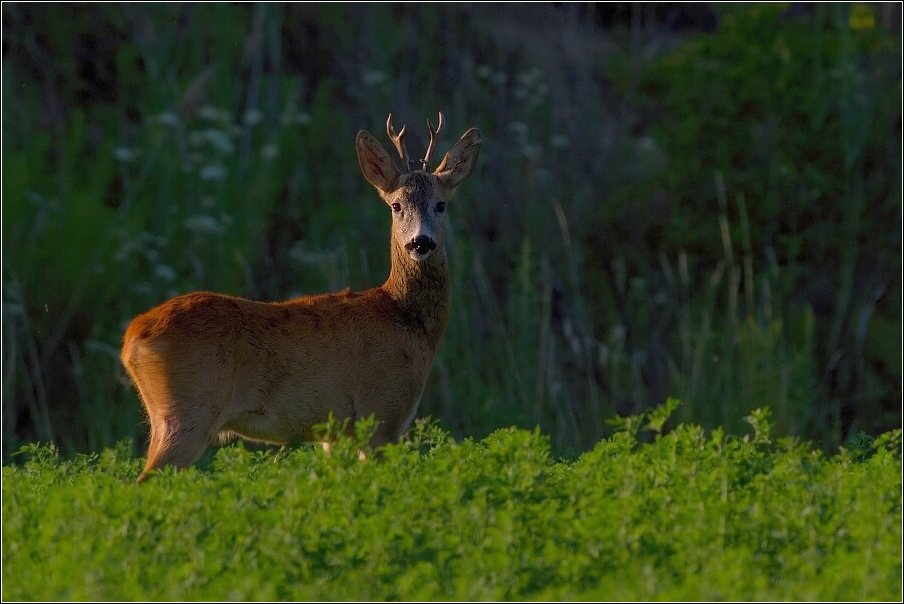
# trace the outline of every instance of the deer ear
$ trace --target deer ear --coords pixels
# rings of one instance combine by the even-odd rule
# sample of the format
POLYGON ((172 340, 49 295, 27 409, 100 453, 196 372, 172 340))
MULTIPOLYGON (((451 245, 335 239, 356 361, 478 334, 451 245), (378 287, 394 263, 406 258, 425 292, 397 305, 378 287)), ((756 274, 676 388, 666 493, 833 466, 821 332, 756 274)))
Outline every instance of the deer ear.
POLYGON ((461 138, 447 153, 440 164, 434 172, 434 174, 444 188, 453 189, 469 176, 475 166, 481 143, 480 132, 475 128, 471 128, 461 138))
POLYGON ((384 193, 389 193, 395 190, 400 173, 388 153, 383 147, 369 132, 361 130, 356 137, 356 147, 359 164, 366 179, 380 191, 384 193))

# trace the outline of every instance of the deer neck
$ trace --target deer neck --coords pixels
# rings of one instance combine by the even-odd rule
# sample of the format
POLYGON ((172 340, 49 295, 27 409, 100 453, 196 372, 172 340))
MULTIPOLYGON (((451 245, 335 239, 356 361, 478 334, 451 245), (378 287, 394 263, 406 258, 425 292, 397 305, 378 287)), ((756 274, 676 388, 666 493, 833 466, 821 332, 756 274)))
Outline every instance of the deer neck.
POLYGON ((402 245, 393 241, 391 255, 391 268, 389 277, 382 287, 397 304, 402 312, 422 326, 433 349, 435 351, 445 330, 449 315, 450 295, 450 286, 446 252, 444 246, 440 246, 426 259, 420 262, 412 259, 402 245))

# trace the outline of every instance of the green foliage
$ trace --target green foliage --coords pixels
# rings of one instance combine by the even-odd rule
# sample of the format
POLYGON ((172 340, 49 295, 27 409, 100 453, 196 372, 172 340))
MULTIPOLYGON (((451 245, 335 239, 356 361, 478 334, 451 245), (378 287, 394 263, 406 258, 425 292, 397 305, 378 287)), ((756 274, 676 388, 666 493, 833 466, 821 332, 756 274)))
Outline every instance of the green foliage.
POLYGON ((450 208, 453 312, 419 411, 439 418, 455 437, 481 438, 504 426, 539 427, 557 454, 578 455, 619 427, 607 419, 638 414, 673 397, 683 402, 676 419, 740 435, 752 410, 770 406, 777 437, 810 437, 829 451, 859 431, 872 435, 900 424, 900 145, 900 71, 900 39, 873 5, 815 5, 796 16, 785 5, 722 7, 716 32, 676 36, 642 27, 625 36, 591 26, 596 5, 426 6, 182 4, 172 5, 4 4, 3 96, 3 461, 27 441, 55 442, 65 456, 97 450, 128 437, 142 451, 148 436, 137 398, 118 361, 123 328, 133 316, 179 293, 203 288, 264 300, 378 285, 388 273, 388 212, 359 173, 352 141, 361 127, 379 135, 388 112, 409 125, 411 150, 423 148, 423 119, 441 109, 449 122, 444 146, 468 126, 480 127, 484 140, 477 169, 450 208))
MULTIPOLYGON (((774 447, 769 440, 766 411, 751 418, 758 436, 741 439, 683 424, 647 443, 622 430, 571 462, 553 458, 549 438, 536 431, 500 429, 481 441, 455 441, 431 423, 417 422, 408 440, 382 448, 379 459, 357 460, 360 441, 339 431, 331 455, 310 447, 252 452, 240 445, 219 449, 210 470, 164 471, 140 486, 135 483, 141 461, 130 456, 131 443, 66 461, 51 447, 33 444, 23 449, 23 465, 3 468, 3 599, 8 600, 620 600, 896 600, 901 598, 901 430, 880 436, 869 454, 855 459, 845 453, 829 458, 796 444, 774 447)), ((660 426, 677 407, 673 402, 632 423, 660 426)), ((363 435, 372 427, 361 421, 358 429, 363 435)))
MULTIPOLYGON (((722 298, 733 312, 758 318, 760 328, 749 322, 711 326, 716 333, 730 332, 742 358, 726 373, 718 368, 703 381, 708 385, 736 381, 763 386, 742 387, 735 393, 769 401, 779 409, 790 409, 783 421, 795 433, 819 434, 829 448, 840 443, 849 428, 839 417, 856 415, 867 399, 873 414, 884 408, 888 420, 899 414, 900 389, 877 389, 877 374, 900 371, 900 360, 887 347, 900 348, 900 296, 901 288, 901 231, 885 227, 901 222, 900 137, 901 35, 879 28, 872 4, 816 4, 798 11, 780 2, 741 7, 722 7, 718 33, 693 35, 671 52, 643 61, 638 78, 638 58, 617 52, 610 62, 615 80, 626 95, 655 118, 644 124, 644 151, 658 159, 648 170, 634 174, 613 191, 612 204, 627 211, 640 198, 667 197, 661 248, 670 256, 687 250, 692 268, 712 265, 721 255, 712 234, 721 231, 729 273, 735 272, 732 249, 739 241, 743 250, 743 292, 731 278, 722 298), (866 331, 856 318, 874 318, 888 327, 883 338, 866 339, 866 331), (813 400, 793 400, 812 389, 775 391, 771 385, 812 382, 813 400), (803 319, 808 325, 801 334, 788 331, 803 319), (814 382, 807 374, 832 375, 826 382, 814 382), (726 199, 737 197, 737 218, 728 219, 735 212, 726 199)), ((696 393, 678 391, 678 395, 696 407, 696 393)))
MULTIPOLYGON (((788 6, 774 3, 723 13, 717 35, 697 35, 671 53, 656 58, 645 70, 639 84, 640 94, 660 105, 665 114, 651 132, 669 158, 661 173, 675 198, 674 233, 667 239, 675 245, 698 249, 710 239, 718 209, 716 188, 700 186, 701 175, 724 172, 728 191, 744 191, 755 229, 751 231, 753 249, 775 248, 782 258, 798 259, 803 254, 823 255, 834 237, 856 238, 856 229, 867 229, 879 219, 896 219, 898 206, 891 184, 897 162, 890 123, 900 111, 900 95, 889 95, 880 83, 900 76, 900 46, 875 27, 853 31, 847 23, 845 5, 817 6, 811 19, 785 15, 788 6), (873 190, 854 191, 857 180, 872 181, 873 190), (830 228, 814 208, 834 212, 830 228), (812 140, 826 141, 814 148, 812 140)), ((660 186, 660 179, 650 179, 647 186, 660 186)))
POLYGON ((633 416, 617 416, 607 420, 607 423, 615 427, 616 432, 624 432, 635 438, 641 430, 652 431, 655 435, 663 434, 664 425, 681 405, 679 400, 670 397, 664 404, 656 408, 645 411, 633 416))

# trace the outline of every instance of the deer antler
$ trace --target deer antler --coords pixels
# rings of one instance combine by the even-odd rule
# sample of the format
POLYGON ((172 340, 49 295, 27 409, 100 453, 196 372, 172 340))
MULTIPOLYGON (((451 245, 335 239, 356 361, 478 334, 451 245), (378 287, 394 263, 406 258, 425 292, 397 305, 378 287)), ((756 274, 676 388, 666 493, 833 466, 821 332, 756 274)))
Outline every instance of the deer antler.
POLYGON ((397 134, 392 126, 392 116, 390 112, 387 121, 387 134, 394 144, 402 160, 402 167, 403 173, 407 173, 410 171, 409 162, 409 158, 407 150, 404 144, 404 138, 406 134, 406 126, 403 126, 397 134))
POLYGON ((430 133, 430 141, 424 158, 421 162, 425 172, 429 172, 429 165, 432 161, 436 150, 439 137, 443 130, 444 126, 444 118, 442 112, 439 112, 438 119, 438 123, 435 130, 429 119, 427 121, 428 129, 430 133))

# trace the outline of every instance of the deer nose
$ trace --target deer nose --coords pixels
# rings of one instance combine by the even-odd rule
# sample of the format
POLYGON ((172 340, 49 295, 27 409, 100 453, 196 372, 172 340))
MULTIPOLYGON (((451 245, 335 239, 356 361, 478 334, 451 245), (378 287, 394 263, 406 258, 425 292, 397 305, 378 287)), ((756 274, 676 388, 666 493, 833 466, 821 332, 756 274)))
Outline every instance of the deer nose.
POLYGON ((419 255, 427 254, 433 251, 437 246, 433 239, 425 235, 419 235, 406 244, 405 248, 409 251, 413 251, 419 255))

